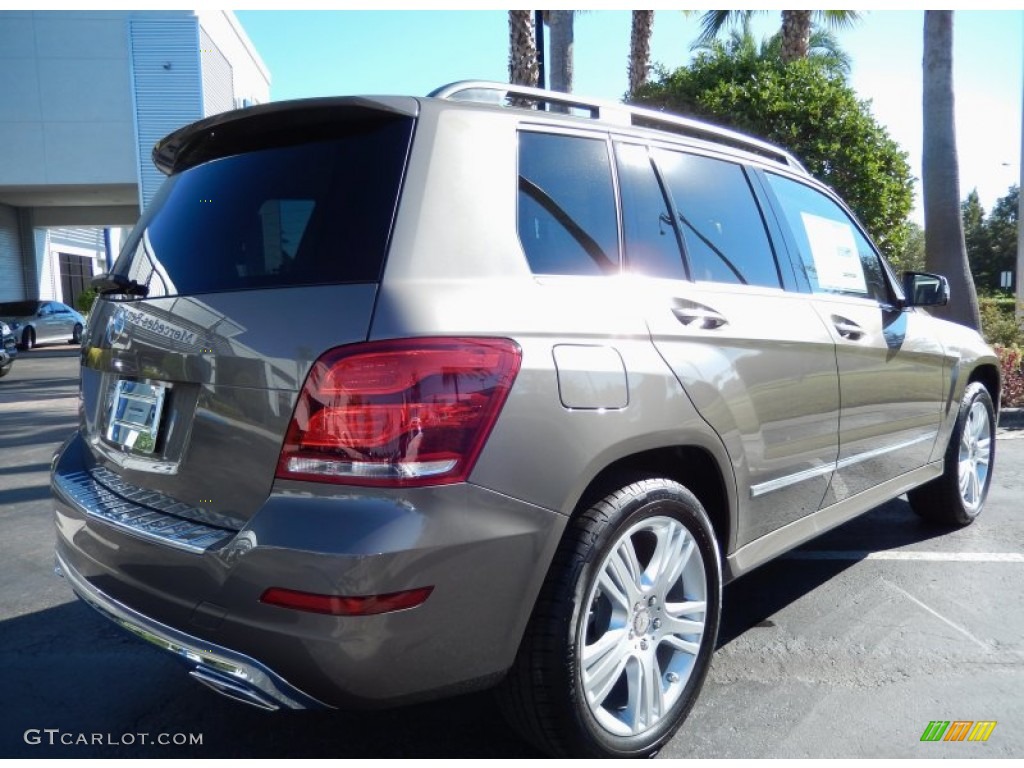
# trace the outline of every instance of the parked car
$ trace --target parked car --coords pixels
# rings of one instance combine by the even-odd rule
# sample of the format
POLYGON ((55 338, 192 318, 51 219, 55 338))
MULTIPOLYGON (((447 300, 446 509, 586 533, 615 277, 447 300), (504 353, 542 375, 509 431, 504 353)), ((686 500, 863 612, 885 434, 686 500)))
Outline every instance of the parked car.
POLYGON ((4 377, 11 371, 13 364, 18 352, 16 344, 16 339, 13 332, 5 322, 0 321, 0 378, 4 377))
POLYGON ((10 326, 16 337, 21 350, 29 350, 42 343, 80 343, 86 319, 75 310, 60 302, 30 300, 0 303, 0 318, 10 326))
POLYGON ((276 103, 223 114, 181 128, 156 144, 152 159, 169 177, 99 287, 82 351, 82 424, 54 458, 58 568, 81 598, 122 626, 182 657, 197 680, 234 699, 265 708, 384 706, 496 685, 511 724, 551 755, 648 756, 669 740, 697 699, 717 640, 723 583, 904 492, 920 516, 945 525, 967 525, 981 514, 991 478, 999 374, 996 356, 974 331, 936 319, 923 308, 948 301, 946 280, 917 272, 897 280, 849 209, 785 150, 708 124, 642 109, 493 83, 461 83, 427 97, 347 97, 276 103))

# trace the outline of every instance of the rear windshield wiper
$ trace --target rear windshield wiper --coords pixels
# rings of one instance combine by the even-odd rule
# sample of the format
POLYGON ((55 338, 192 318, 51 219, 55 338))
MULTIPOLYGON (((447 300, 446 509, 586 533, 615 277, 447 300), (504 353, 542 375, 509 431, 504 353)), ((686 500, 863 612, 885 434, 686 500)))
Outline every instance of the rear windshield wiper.
POLYGON ((90 283, 90 287, 100 295, 119 294, 131 296, 146 297, 149 292, 148 286, 121 275, 110 273, 103 273, 93 278, 90 283))

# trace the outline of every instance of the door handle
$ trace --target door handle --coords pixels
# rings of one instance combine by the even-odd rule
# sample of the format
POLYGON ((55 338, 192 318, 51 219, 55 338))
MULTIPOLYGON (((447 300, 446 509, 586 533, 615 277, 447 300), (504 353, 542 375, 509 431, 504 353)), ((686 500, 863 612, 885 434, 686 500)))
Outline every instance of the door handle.
POLYGON ((864 336, 864 331, 857 323, 839 316, 832 316, 833 324, 840 336, 852 340, 858 340, 864 336))
POLYGON ((688 307, 674 307, 672 311, 679 321, 688 326, 705 329, 714 329, 727 324, 728 320, 722 315, 714 310, 705 307, 692 306, 688 307))

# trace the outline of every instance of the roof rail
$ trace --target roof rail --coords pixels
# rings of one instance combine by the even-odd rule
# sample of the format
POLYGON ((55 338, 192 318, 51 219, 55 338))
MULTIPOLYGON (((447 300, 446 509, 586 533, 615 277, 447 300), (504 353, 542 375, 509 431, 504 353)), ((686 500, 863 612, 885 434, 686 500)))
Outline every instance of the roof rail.
POLYGON ((442 99, 467 101, 518 106, 515 101, 532 101, 538 104, 555 105, 585 111, 590 118, 621 125, 653 128, 697 138, 709 139, 764 156, 786 165, 806 172, 804 166, 788 151, 764 141, 706 122, 640 107, 525 86, 485 81, 466 80, 448 84, 432 91, 428 96, 442 99))

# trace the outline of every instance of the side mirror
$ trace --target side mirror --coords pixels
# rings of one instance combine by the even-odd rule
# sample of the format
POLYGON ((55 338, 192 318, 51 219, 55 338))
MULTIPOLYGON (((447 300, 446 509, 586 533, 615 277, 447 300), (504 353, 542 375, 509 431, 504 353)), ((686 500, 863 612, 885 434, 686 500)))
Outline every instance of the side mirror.
POLYGON ((946 305, 949 300, 949 286, 946 278, 936 274, 916 272, 904 272, 903 277, 903 287, 905 298, 904 305, 908 307, 913 306, 933 306, 946 305))

